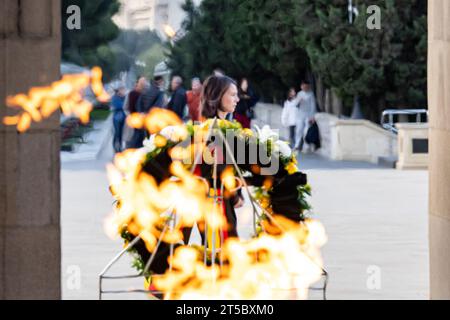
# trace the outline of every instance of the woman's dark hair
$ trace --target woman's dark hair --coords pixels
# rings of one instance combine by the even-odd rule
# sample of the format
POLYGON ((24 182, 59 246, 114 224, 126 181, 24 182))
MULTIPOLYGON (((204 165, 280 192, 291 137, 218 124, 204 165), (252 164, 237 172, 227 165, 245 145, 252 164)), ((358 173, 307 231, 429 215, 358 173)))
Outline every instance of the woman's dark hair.
POLYGON ((291 91, 292 91, 296 92, 295 87, 290 87, 287 93, 287 97, 288 99, 291 91))
POLYGON ((237 86, 236 82, 232 79, 226 76, 214 76, 214 75, 207 78, 204 83, 202 89, 200 100, 200 104, 202 112, 203 117, 208 118, 213 118, 217 116, 217 112, 222 109, 221 100, 225 93, 231 85, 237 86))

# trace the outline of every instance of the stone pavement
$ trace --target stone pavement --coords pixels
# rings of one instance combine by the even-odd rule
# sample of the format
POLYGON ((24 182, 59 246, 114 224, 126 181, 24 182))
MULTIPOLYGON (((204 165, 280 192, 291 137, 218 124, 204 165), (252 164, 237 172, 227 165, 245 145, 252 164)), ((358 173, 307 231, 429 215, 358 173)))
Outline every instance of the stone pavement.
POLYGON ((61 152, 60 158, 62 163, 78 161, 95 160, 102 157, 103 150, 110 154, 107 155, 111 157, 112 151, 110 147, 109 149, 107 144, 112 145, 112 139, 113 126, 112 121, 112 114, 110 114, 106 120, 98 121, 93 121, 93 130, 89 131, 84 137, 85 143, 81 144, 75 144, 76 149, 72 152, 61 152))
MULTIPOLYGON (((427 218, 428 196, 428 171, 397 171, 363 163, 329 161, 314 155, 300 155, 299 167, 307 173, 313 189, 312 203, 316 217, 324 224, 329 239, 323 251, 326 268, 330 275, 328 299, 428 299, 428 225, 427 218)), ((62 194, 62 279, 64 299, 98 299, 98 275, 107 263, 122 247, 120 239, 110 240, 103 231, 103 219, 111 210, 112 200, 107 188, 108 184, 104 168, 107 160, 74 161, 63 163, 61 172, 62 194)), ((238 210, 240 235, 245 238, 251 233, 251 215, 249 207, 238 210)), ((133 273, 129 258, 126 254, 117 267, 110 274, 133 273)), ((109 295, 104 298, 124 298, 133 299, 146 298, 141 295, 122 295, 117 297, 109 295)), ((130 288, 132 282, 119 282, 107 288, 130 288)), ((132 283, 138 287, 142 285, 141 279, 132 283)))
POLYGON ((301 159, 299 164, 308 174, 308 178, 313 190, 311 202, 314 208, 315 216, 324 224, 329 238, 323 252, 326 268, 330 274, 328 296, 332 299, 428 299, 429 293, 428 242, 428 171, 400 171, 382 168, 363 163, 341 162, 333 162, 309 156, 301 159), (378 272, 380 274, 379 283, 375 280, 378 272))

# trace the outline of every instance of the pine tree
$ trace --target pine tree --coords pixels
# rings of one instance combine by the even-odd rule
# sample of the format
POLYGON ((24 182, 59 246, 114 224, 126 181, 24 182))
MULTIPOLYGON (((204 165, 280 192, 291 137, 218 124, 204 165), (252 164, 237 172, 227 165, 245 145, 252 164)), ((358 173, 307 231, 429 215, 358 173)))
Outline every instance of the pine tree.
POLYGON ((316 75, 320 76, 326 86, 335 89, 349 106, 354 96, 360 97, 367 117, 378 121, 379 112, 386 107, 408 106, 412 107, 425 104, 426 97, 426 0, 366 0, 354 1, 360 13, 352 25, 348 21, 347 0, 297 0, 295 9, 299 14, 296 40, 298 45, 305 48, 310 59, 312 69, 316 75), (381 10, 381 29, 369 30, 366 25, 369 15, 366 10, 369 5, 377 5, 381 10))
POLYGON ((349 0, 281 0, 277 1, 259 0, 203 0, 199 8, 195 7, 191 0, 187 0, 185 7, 188 17, 185 23, 187 35, 170 48, 169 65, 173 71, 188 78, 194 75, 207 76, 218 66, 235 78, 246 76, 255 84, 268 100, 277 100, 283 97, 288 86, 297 85, 301 78, 307 77, 310 71, 328 88, 332 88, 350 109, 355 97, 359 97, 367 117, 378 121, 380 111, 387 107, 423 107, 426 103, 426 13, 427 5, 426 0, 352 0, 360 12, 353 23, 349 23, 347 7, 349 0), (369 30, 366 22, 371 15, 366 11, 369 5, 377 5, 381 10, 381 29, 369 30))
POLYGON ((132 69, 139 74, 144 74, 151 77, 155 65, 164 59, 164 55, 162 46, 162 42, 158 35, 154 31, 146 30, 122 30, 117 38, 110 43, 109 46, 115 58, 114 73, 117 74, 122 71, 128 71, 132 69), (143 67, 136 65, 137 60, 144 62, 146 65, 143 67))
POLYGON ((108 45, 110 41, 116 38, 119 32, 118 28, 112 20, 112 16, 116 14, 120 7, 118 0, 100 0, 96 1, 80 0, 63 0, 61 8, 63 19, 68 18, 66 11, 68 6, 73 5, 77 5, 81 10, 81 29, 69 30, 64 22, 62 25, 62 59, 74 63, 84 66, 91 67, 97 65, 101 67, 104 71, 106 78, 111 77, 114 70, 114 55, 108 45))
POLYGON ((203 0, 199 8, 193 6, 192 1, 188 0, 184 7, 189 17, 185 22, 187 34, 172 47, 169 57, 169 66, 174 72, 188 78, 194 75, 205 77, 211 73, 213 69, 218 67, 225 70, 227 74, 238 79, 246 76, 267 100, 279 100, 285 97, 286 87, 298 84, 305 73, 307 62, 306 53, 297 47, 294 41, 294 17, 292 13, 293 5, 292 0, 281 0, 276 2, 263 0, 203 0))

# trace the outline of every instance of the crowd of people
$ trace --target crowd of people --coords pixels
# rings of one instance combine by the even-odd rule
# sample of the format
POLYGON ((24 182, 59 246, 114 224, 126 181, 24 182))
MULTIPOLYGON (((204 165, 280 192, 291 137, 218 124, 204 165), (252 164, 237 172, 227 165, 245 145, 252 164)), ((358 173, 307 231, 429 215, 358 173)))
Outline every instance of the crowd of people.
MULTIPOLYGON (((184 120, 200 121, 205 117, 202 113, 201 100, 202 95, 205 96, 204 85, 198 76, 191 79, 191 90, 185 89, 182 77, 176 75, 171 78, 170 89, 170 96, 167 100, 165 93, 165 79, 161 76, 155 76, 150 82, 143 76, 138 77, 134 88, 127 95, 124 87, 117 88, 111 102, 111 108, 113 112, 114 132, 113 146, 116 153, 128 148, 141 148, 147 132, 143 129, 132 129, 126 126, 125 122, 126 116, 134 112, 147 113, 154 107, 165 108, 171 110, 184 120)), ((320 147, 320 141, 318 135, 318 128, 315 122, 315 115, 317 111, 315 98, 309 82, 305 80, 301 82, 300 91, 296 92, 295 88, 290 88, 282 110, 281 124, 289 129, 289 137, 292 148, 299 151, 311 151, 320 147)), ((225 119, 238 121, 245 128, 250 128, 251 121, 254 117, 254 109, 259 99, 251 87, 247 78, 242 78, 237 85, 237 104, 235 108, 226 114, 225 119)), ((226 77, 222 70, 216 69, 213 73, 213 77, 226 77)))
MULTIPOLYGON (((166 99, 165 90, 165 82, 163 76, 155 76, 150 82, 143 76, 138 77, 134 88, 127 94, 124 87, 117 88, 111 100, 111 107, 113 114, 114 130, 113 147, 115 152, 120 152, 128 148, 141 148, 146 135, 145 129, 132 129, 126 126, 125 120, 127 115, 136 112, 147 114, 151 108, 156 107, 169 109, 178 115, 183 120, 201 121, 204 117, 202 114, 201 101, 202 91, 204 87, 199 77, 195 77, 191 79, 191 90, 185 89, 182 77, 176 75, 171 78, 170 89, 170 97, 166 99)), ((258 97, 251 88, 247 79, 242 78, 237 89, 237 97, 238 101, 235 110, 226 114, 226 119, 230 120, 234 119, 242 124, 243 128, 250 128, 250 123, 254 115, 253 109, 258 101, 258 97)), ((213 71, 213 76, 220 77, 226 77, 224 73, 219 68, 213 71)))
MULTIPOLYGON (((170 85, 171 97, 166 100, 164 92, 164 78, 155 76, 149 84, 144 77, 139 77, 136 82, 135 88, 126 95, 124 88, 118 88, 111 101, 115 131, 114 138, 114 148, 117 153, 126 148, 141 148, 146 135, 145 129, 134 129, 128 134, 123 133, 126 115, 134 112, 145 113, 156 107, 170 109, 183 120, 202 121, 206 119, 226 119, 233 118, 241 123, 243 128, 249 128, 255 106, 258 98, 251 88, 248 79, 243 79, 238 83, 219 70, 217 70, 202 83, 198 77, 191 79, 191 90, 186 91, 183 85, 183 79, 179 76, 173 76, 170 85)), ((316 107, 314 95, 308 82, 304 80, 301 85, 301 91, 297 93, 294 88, 290 89, 282 114, 282 123, 290 128, 291 142, 295 148, 301 150, 306 131, 314 122, 316 107)), ((227 196, 223 204, 225 218, 229 226, 225 236, 237 237, 237 222, 235 209, 243 206, 244 202, 242 194, 238 192, 230 196, 227 196)), ((217 175, 213 174, 213 166, 206 163, 201 164, 194 173, 203 177, 213 185, 214 176, 221 176, 228 164, 223 163, 224 148, 220 143, 214 147, 218 157, 222 157, 217 166, 217 175)))

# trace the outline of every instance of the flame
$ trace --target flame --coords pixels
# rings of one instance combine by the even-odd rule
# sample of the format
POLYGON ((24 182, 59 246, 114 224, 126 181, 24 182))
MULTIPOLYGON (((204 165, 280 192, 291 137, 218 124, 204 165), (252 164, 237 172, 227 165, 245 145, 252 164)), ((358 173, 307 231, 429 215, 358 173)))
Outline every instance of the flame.
MULTIPOLYGON (((127 125, 134 128, 141 129, 145 127, 150 134, 158 133, 163 129, 169 126, 181 126, 181 128, 184 128, 182 120, 177 116, 177 114, 170 110, 159 108, 153 107, 147 115, 142 114, 138 113, 133 113, 127 117, 127 125)), ((186 135, 185 131, 183 131, 183 135, 186 135)))
POLYGON ((22 112, 17 115, 4 117, 3 123, 9 126, 14 125, 20 133, 29 129, 32 122, 39 122, 49 117, 60 107, 65 116, 73 115, 77 117, 84 123, 89 122, 89 115, 93 107, 91 103, 83 99, 81 92, 85 88, 90 85, 98 100, 102 102, 108 101, 109 97, 103 87, 101 80, 102 76, 101 68, 95 67, 91 70, 91 74, 86 74, 64 75, 61 80, 54 82, 49 86, 43 87, 34 87, 29 90, 28 94, 18 94, 14 96, 8 96, 6 100, 7 106, 13 108, 21 108, 22 112))
POLYGON ((126 119, 126 122, 129 127, 136 128, 141 128, 144 126, 145 116, 144 114, 138 113, 133 113, 129 115, 128 115, 126 119))
MULTIPOLYGON (((307 220, 299 224, 280 216, 275 216, 273 221, 265 220, 261 222, 266 234, 247 241, 230 238, 217 250, 215 259, 220 256, 224 262, 223 267, 217 264, 205 265, 203 261, 203 255, 190 246, 180 246, 169 259, 173 267, 163 275, 152 278, 152 282, 158 290, 163 291, 165 299, 306 299, 309 287, 321 278, 323 262, 319 250, 327 241, 324 228, 317 220, 307 220)), ((188 157, 193 158, 194 153, 202 153, 207 149, 194 142, 190 147, 184 148, 177 146, 171 148, 168 154, 175 156, 169 170, 173 177, 158 184, 153 176, 141 170, 146 158, 146 149, 131 149, 116 155, 113 164, 109 164, 107 168, 111 191, 119 201, 112 216, 107 219, 105 227, 108 233, 121 230, 125 225, 130 233, 141 236, 148 250, 152 252, 162 231, 162 225, 170 220, 170 227, 162 239, 168 243, 176 243, 182 240, 182 228, 205 224, 211 229, 216 230, 227 228, 221 207, 209 195, 209 187, 205 181, 191 173, 182 160, 188 157)), ((180 138, 186 133, 178 117, 171 111, 153 108, 149 115, 134 114, 128 117, 127 122, 155 134, 153 143, 158 146, 165 146, 169 140, 180 138), (176 126, 168 130, 162 130, 168 126, 176 126)), ((222 182, 227 191, 236 189, 237 181, 232 167, 227 167, 221 175, 222 182)), ((270 187, 273 182, 268 178, 264 183, 264 187, 270 187)))
POLYGON ((163 26, 163 30, 166 35, 170 38, 173 38, 176 34, 175 30, 168 24, 164 24, 163 26))
POLYGON ((176 242, 182 240, 181 227, 192 227, 196 222, 205 221, 217 227, 225 227, 223 217, 219 214, 220 210, 216 209, 212 200, 207 195, 207 189, 204 182, 187 170, 180 161, 173 162, 170 171, 176 178, 165 180, 159 186, 153 177, 141 171, 141 165, 145 158, 145 152, 139 149, 135 150, 131 149, 116 155, 114 163, 107 166, 107 170, 111 191, 120 200, 121 206, 117 208, 113 214, 113 218, 109 218, 105 227, 109 234, 111 230, 120 230, 123 225, 133 224, 135 236, 145 231, 143 239, 146 243, 147 247, 151 251, 159 234, 159 228, 164 217, 163 212, 168 211, 175 211, 178 218, 176 229, 172 231, 163 239, 167 242, 176 242))
MULTIPOLYGON (((322 269, 318 243, 310 240, 311 226, 319 227, 320 222, 307 220, 304 224, 294 226, 278 237, 266 235, 247 241, 240 241, 236 239, 228 239, 224 246, 224 258, 227 262, 221 270, 217 265, 206 267, 197 251, 189 247, 181 247, 177 249, 173 258, 174 266, 173 270, 160 277, 155 277, 154 282, 157 289, 166 293, 165 299, 303 299, 307 298, 308 288, 322 276, 322 269)), ((320 244, 327 240, 323 228, 314 230, 316 239, 321 239, 320 244)), ((284 220, 278 216, 277 219, 284 220)))
POLYGON ((222 172, 221 177, 222 182, 227 190, 234 190, 236 187, 236 178, 234 174, 233 168, 230 166, 229 166, 222 172))

